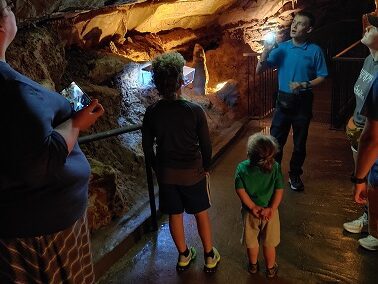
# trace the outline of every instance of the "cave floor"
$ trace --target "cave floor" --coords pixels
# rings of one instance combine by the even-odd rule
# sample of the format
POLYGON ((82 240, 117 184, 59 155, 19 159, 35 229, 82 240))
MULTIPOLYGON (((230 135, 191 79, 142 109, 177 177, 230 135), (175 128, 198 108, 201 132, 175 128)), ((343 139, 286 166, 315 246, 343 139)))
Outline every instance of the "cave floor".
MULTIPOLYGON (((279 264, 278 278, 268 281, 274 283, 375 283, 378 276, 376 266, 378 259, 378 253, 367 251, 358 246, 358 239, 367 235, 367 231, 360 234, 351 234, 343 230, 342 224, 360 216, 363 210, 352 202, 352 187, 349 181, 349 177, 353 169, 352 155, 343 131, 329 130, 328 124, 313 122, 310 129, 303 179, 306 189, 301 193, 293 192, 286 186, 284 199, 280 207, 281 231, 281 242, 277 249, 277 260, 279 264)), ((240 211, 240 202, 233 188, 233 175, 237 163, 245 158, 246 140, 257 128, 251 122, 239 140, 234 143, 215 164, 211 172, 212 204, 210 211, 214 237, 214 243, 221 253, 222 259, 217 272, 209 275, 204 273, 201 242, 196 232, 195 220, 193 216, 185 215, 187 243, 197 247, 198 257, 187 272, 177 273, 175 269, 177 252, 171 239, 166 216, 160 219, 158 231, 144 235, 140 241, 97 282, 102 284, 111 283, 269 283, 265 277, 263 265, 258 275, 251 275, 246 271, 247 263, 245 249, 240 243, 241 230, 240 211)), ((292 140, 290 136, 285 149, 282 167, 286 181, 290 155, 292 148, 292 140)), ((261 121, 264 131, 268 131, 269 121, 261 121)), ((262 264, 263 260, 261 256, 258 261, 262 264)))

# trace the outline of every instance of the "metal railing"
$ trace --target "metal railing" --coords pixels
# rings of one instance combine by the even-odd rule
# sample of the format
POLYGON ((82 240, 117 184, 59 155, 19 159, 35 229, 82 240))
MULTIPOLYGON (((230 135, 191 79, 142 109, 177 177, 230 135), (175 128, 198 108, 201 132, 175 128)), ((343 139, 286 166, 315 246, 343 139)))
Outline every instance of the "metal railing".
MULTIPOLYGON (((139 125, 128 126, 115 129, 82 137, 79 137, 78 142, 80 144, 86 144, 95 141, 115 136, 126 133, 128 133, 139 130, 143 127, 140 123, 139 125)), ((148 161, 145 160, 145 167, 147 180, 149 199, 150 208, 151 212, 151 224, 152 230, 157 231, 158 227, 157 220, 157 214, 155 198, 154 186, 153 179, 152 168, 148 161)))
POLYGON ((332 58, 332 84, 331 116, 331 129, 339 129, 344 128, 348 119, 353 113, 355 105, 354 85, 359 75, 366 55, 367 57, 367 49, 363 51, 363 47, 359 40, 332 58))
POLYGON ((261 54, 255 53, 243 53, 243 57, 247 57, 247 74, 248 78, 247 99, 247 107, 248 115, 253 119, 261 119, 271 114, 274 109, 274 105, 278 90, 277 71, 276 69, 268 69, 260 74, 256 74, 256 66, 258 61, 257 57, 261 54))

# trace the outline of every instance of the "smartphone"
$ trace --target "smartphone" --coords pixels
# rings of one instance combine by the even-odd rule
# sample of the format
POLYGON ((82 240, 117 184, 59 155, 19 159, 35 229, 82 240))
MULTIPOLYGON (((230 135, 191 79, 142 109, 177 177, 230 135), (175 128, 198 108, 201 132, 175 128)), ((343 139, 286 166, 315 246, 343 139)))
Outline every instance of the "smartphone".
POLYGON ((89 105, 91 101, 90 97, 74 82, 72 82, 69 86, 61 91, 61 93, 69 102, 72 108, 75 112, 79 111, 89 105))

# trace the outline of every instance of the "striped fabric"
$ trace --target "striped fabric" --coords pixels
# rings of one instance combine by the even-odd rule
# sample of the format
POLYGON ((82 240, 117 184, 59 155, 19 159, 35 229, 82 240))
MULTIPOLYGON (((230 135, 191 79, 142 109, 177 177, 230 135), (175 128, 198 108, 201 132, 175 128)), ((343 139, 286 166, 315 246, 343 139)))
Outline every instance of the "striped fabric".
POLYGON ((94 283, 94 276, 90 248, 90 244, 88 228, 86 220, 86 214, 73 225, 67 229, 54 234, 43 236, 27 238, 0 239, 0 283, 15 283, 19 284, 30 283, 52 284, 59 283, 94 283))

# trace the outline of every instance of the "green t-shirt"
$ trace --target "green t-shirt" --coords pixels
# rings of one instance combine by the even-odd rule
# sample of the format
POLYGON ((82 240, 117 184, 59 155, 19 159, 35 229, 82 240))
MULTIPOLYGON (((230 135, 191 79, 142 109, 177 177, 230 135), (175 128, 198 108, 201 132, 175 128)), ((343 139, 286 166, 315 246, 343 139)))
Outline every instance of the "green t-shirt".
POLYGON ((235 189, 237 190, 243 188, 245 189, 249 196, 256 205, 264 207, 268 206, 273 194, 276 189, 283 189, 284 185, 283 178, 280 165, 276 161, 274 164, 271 172, 265 172, 261 171, 259 167, 256 166, 250 167, 250 161, 248 160, 240 162, 236 169, 235 176, 235 189))

